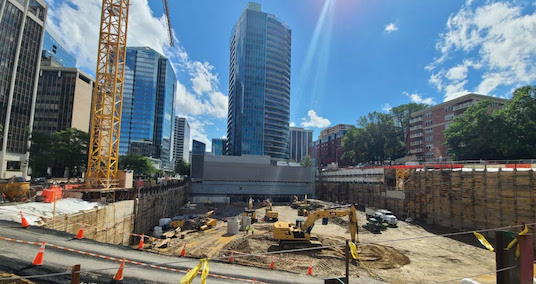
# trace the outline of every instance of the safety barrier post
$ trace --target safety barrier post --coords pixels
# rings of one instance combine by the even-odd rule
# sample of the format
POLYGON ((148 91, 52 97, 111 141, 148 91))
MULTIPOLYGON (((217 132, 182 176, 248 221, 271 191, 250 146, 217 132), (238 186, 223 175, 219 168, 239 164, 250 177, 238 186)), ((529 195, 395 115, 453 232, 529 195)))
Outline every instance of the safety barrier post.
POLYGON ((349 282, 349 262, 350 256, 349 258, 350 251, 349 253, 350 248, 349 246, 349 242, 346 238, 345 253, 345 273, 346 277, 345 280, 345 284, 348 284, 349 282))
POLYGON ((71 284, 80 284, 80 273, 81 265, 79 264, 77 264, 72 266, 71 280, 71 284))
POLYGON ((520 282, 518 283, 525 284, 532 284, 534 277, 534 267, 533 263, 534 259, 534 236, 531 234, 527 234, 523 235, 519 235, 518 238, 520 249, 520 282))

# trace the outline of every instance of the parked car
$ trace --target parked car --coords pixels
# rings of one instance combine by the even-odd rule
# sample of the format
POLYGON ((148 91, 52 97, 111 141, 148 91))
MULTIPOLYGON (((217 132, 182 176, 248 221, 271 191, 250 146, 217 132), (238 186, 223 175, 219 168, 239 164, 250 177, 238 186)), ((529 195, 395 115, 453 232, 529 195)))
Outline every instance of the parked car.
POLYGON ((390 211, 385 209, 381 209, 376 211, 378 218, 381 218, 382 221, 386 223, 391 227, 396 227, 397 225, 397 219, 395 215, 390 211))

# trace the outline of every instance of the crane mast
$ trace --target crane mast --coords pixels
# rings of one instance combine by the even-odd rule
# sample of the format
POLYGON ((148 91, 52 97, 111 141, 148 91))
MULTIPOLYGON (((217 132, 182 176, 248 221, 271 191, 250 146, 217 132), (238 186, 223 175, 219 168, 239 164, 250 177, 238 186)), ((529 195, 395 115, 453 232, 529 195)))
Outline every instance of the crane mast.
POLYGON ((129 4, 129 0, 102 0, 102 6, 99 39, 95 83, 93 95, 90 131, 90 139, 86 177, 86 185, 95 188, 109 188, 118 185, 117 175, 121 116, 122 110, 122 99, 124 80, 129 4))

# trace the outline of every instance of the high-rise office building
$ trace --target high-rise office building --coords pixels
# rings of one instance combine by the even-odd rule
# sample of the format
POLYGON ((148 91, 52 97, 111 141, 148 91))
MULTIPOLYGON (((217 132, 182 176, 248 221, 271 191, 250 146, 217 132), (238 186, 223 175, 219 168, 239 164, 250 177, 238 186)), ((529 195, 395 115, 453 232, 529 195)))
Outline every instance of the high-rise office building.
POLYGON ((195 140, 193 140, 192 143, 191 176, 191 177, 195 179, 198 178, 202 178, 204 170, 204 159, 205 155, 206 147, 205 143, 195 140))
POLYGON ((43 66, 47 62, 43 62, 40 69, 33 130, 51 135, 56 132, 70 128, 75 128, 85 132, 89 132, 90 117, 94 82, 88 75, 75 68, 51 66, 43 66))
POLYGON ((227 140, 228 139, 222 138, 213 138, 212 141, 212 153, 215 155, 224 155, 225 148, 227 140))
POLYGON ((29 137, 32 131, 41 53, 47 9, 46 1, 40 0, 1 0, 0 5, 0 121, 3 137, 1 142, 2 146, 0 157, 0 178, 8 178, 14 176, 28 176, 28 170, 29 148, 30 144, 29 137))
MULTIPOLYGON (((43 40, 42 55, 42 60, 51 61, 55 63, 60 66, 73 68, 76 67, 76 59, 71 53, 67 51, 55 36, 53 36, 52 32, 45 28, 45 32, 43 40)), ((53 63, 48 65, 54 65, 53 63)))
POLYGON ((151 48, 145 47, 128 47, 126 54, 125 80, 124 84, 119 153, 123 155, 128 153, 131 142, 141 142, 152 141, 152 158, 161 160, 162 169, 172 169, 172 145, 174 106, 174 96, 176 89, 176 77, 169 60, 151 48))
POLYGON ((173 159, 175 163, 182 159, 184 162, 189 163, 190 161, 189 149, 190 145, 190 127, 186 117, 175 117, 174 130, 174 134, 173 145, 174 143, 173 152, 173 159))
POLYGON ((308 130, 303 128, 291 127, 290 130, 290 144, 289 142, 290 147, 289 151, 290 155, 290 159, 299 162, 309 153, 309 149, 313 144, 312 140, 313 132, 312 130, 308 130))
POLYGON ((234 27, 230 43, 229 107, 228 116, 227 147, 226 152, 231 155, 268 155, 276 159, 288 159, 289 155, 288 150, 290 99, 291 31, 289 27, 273 15, 262 12, 260 4, 250 2, 234 27))

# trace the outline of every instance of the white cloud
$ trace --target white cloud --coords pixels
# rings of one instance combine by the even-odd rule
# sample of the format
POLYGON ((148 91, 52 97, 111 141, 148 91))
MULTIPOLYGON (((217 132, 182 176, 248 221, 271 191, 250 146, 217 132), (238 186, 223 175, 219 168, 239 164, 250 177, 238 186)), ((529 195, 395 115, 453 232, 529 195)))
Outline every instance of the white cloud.
POLYGON ((289 126, 292 127, 296 127, 296 124, 294 122, 290 122, 289 126))
POLYGON ((468 83, 477 86, 476 91, 481 94, 492 95, 496 92, 503 92, 497 88, 509 89, 519 85, 532 84, 536 81, 536 47, 536 11, 532 9, 524 9, 523 2, 501 2, 487 1, 482 5, 475 7, 474 1, 467 1, 457 13, 449 17, 446 24, 445 32, 441 34, 436 46, 440 56, 425 68, 432 72, 436 69, 449 70, 445 73, 435 71, 430 78, 429 82, 440 90, 445 90, 445 99, 450 99, 466 91, 464 86, 468 83), (472 69, 480 69, 480 76, 470 76, 472 69))
MULTIPOLYGON (((195 116, 203 115, 203 121, 215 119, 219 120, 227 117, 227 96, 220 91, 218 76, 213 66, 209 62, 192 60, 174 33, 175 46, 170 48, 166 22, 164 16, 156 17, 149 5, 147 0, 130 0, 127 46, 147 46, 168 57, 177 75, 181 72, 189 77, 188 87, 177 81, 177 90, 175 98, 175 106, 176 115, 187 115, 195 122, 191 124, 192 137, 196 137, 201 141, 210 143, 204 129, 208 122, 200 123, 195 116)), ((66 48, 74 53, 79 67, 93 74, 96 62, 99 26, 102 0, 71 0, 62 2, 47 0, 49 5, 47 24, 54 34, 58 35, 59 40, 66 43, 66 48)))
POLYGON ((384 112, 388 112, 391 111, 392 107, 389 103, 386 103, 382 105, 381 108, 384 112))
POLYGON ((398 27, 393 23, 389 23, 389 24, 385 26, 384 31, 388 33, 390 33, 398 30, 398 27))
POLYGON ((411 94, 407 92, 403 92, 404 95, 408 96, 411 100, 412 102, 417 103, 421 103, 431 105, 435 104, 433 98, 422 98, 419 94, 414 92, 414 93, 411 94))
POLYGON ((452 81, 457 81, 464 80, 467 76, 468 68, 464 64, 460 64, 450 68, 446 75, 446 78, 452 81))
POLYGON ((188 90, 184 85, 177 81, 177 93, 175 97, 175 102, 176 112, 185 115, 206 115, 213 116, 217 118, 227 118, 227 106, 228 108, 227 97, 222 93, 215 90, 207 95, 208 98, 200 98, 188 90))
POLYGON ((318 116, 316 112, 312 109, 308 111, 308 119, 304 118, 302 118, 303 122, 300 124, 304 127, 308 127, 323 128, 328 126, 332 123, 326 118, 325 118, 318 116))

